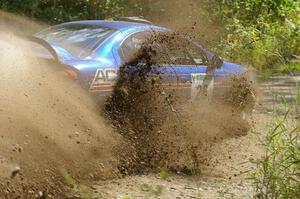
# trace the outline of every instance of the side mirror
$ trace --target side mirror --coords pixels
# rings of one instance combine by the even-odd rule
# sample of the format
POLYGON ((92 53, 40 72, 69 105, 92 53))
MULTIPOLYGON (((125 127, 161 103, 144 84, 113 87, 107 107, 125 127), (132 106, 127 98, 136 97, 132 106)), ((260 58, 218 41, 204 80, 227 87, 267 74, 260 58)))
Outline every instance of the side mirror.
POLYGON ((216 68, 221 68, 223 64, 223 60, 220 56, 216 55, 214 55, 211 59, 211 67, 216 68))

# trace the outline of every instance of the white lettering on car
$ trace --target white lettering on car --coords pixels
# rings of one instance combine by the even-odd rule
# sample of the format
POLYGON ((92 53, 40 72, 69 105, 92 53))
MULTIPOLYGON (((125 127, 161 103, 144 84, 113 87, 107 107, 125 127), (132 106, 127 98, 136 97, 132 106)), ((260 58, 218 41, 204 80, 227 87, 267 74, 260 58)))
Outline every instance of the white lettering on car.
POLYGON ((117 77, 117 73, 116 69, 97 69, 96 73, 95 74, 94 81, 93 79, 92 85, 104 83, 109 83, 113 81, 117 77))
POLYGON ((94 90, 98 88, 100 88, 100 89, 108 86, 112 86, 117 76, 117 70, 113 68, 110 68, 106 69, 97 69, 93 80, 90 87, 90 90, 94 90))

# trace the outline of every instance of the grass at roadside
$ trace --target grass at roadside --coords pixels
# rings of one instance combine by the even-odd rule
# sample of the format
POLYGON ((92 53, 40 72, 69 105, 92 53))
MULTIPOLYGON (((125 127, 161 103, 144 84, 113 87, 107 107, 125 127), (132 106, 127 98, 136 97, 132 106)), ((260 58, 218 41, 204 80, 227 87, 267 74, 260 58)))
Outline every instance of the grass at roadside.
POLYGON ((271 76, 275 74, 289 74, 300 73, 300 62, 294 62, 296 63, 285 64, 277 65, 277 66, 273 68, 269 68, 262 71, 260 73, 258 77, 259 77, 259 79, 263 80, 267 79, 271 76))
POLYGON ((87 186, 80 184, 72 177, 70 173, 63 169, 62 171, 61 169, 61 173, 64 179, 66 184, 72 189, 75 195, 74 198, 76 197, 80 199, 91 199, 92 197, 92 190, 87 186))
POLYGON ((299 86, 297 86, 295 104, 291 105, 285 103, 286 111, 285 115, 280 115, 274 110, 273 120, 270 126, 266 137, 262 144, 265 152, 261 159, 254 161, 256 165, 256 170, 252 173, 251 178, 253 182, 255 190, 254 198, 263 199, 275 199, 279 198, 286 199, 293 199, 299 198, 300 194, 300 133, 297 118, 295 119, 294 115, 297 114, 300 102, 300 97, 299 86))

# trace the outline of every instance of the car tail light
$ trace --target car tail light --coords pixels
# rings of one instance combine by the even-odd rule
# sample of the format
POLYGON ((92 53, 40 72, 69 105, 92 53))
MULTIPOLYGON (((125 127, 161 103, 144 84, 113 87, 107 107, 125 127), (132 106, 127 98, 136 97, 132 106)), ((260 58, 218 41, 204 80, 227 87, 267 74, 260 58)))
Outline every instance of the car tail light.
POLYGON ((76 71, 71 69, 67 69, 66 72, 68 75, 69 76, 73 78, 74 79, 78 79, 78 75, 76 71))

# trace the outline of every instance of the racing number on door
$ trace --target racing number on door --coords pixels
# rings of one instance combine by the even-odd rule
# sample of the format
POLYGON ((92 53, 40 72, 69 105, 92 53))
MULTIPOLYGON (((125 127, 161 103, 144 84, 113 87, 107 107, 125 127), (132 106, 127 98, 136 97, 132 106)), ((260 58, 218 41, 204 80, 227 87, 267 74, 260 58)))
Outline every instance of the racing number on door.
POLYGON ((191 76, 192 81, 191 96, 192 99, 196 99, 195 98, 201 89, 201 87, 203 84, 206 74, 207 73, 192 73, 191 76))

